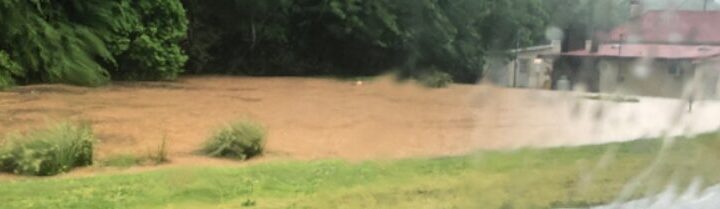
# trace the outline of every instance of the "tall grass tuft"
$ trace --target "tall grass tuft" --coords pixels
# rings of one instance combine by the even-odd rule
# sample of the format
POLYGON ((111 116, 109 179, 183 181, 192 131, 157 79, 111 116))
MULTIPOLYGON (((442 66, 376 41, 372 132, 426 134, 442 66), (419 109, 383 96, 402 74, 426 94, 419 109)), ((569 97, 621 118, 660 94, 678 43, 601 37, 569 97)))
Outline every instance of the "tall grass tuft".
POLYGON ((22 134, 11 135, 6 138, 5 143, 0 148, 0 171, 14 173, 24 175, 47 176, 54 175, 68 171, 75 167, 91 165, 93 160, 93 149, 94 137, 91 128, 88 124, 73 124, 65 122, 51 127, 22 134))
POLYGON ((427 72, 426 72, 419 74, 421 75, 416 76, 416 80, 422 85, 426 87, 433 88, 443 88, 447 87, 451 84, 453 83, 453 79, 451 75, 447 73, 437 70, 432 70, 427 72))
POLYGON ((235 159, 244 160, 260 155, 263 151, 264 147, 266 131, 260 124, 250 121, 244 120, 242 121, 234 122, 221 129, 210 138, 206 142, 202 152, 210 156, 217 157, 231 158, 235 159))
POLYGON ((152 163, 156 165, 157 165, 169 162, 167 143, 167 136, 163 135, 162 141, 155 151, 148 154, 147 159, 148 160, 152 163))

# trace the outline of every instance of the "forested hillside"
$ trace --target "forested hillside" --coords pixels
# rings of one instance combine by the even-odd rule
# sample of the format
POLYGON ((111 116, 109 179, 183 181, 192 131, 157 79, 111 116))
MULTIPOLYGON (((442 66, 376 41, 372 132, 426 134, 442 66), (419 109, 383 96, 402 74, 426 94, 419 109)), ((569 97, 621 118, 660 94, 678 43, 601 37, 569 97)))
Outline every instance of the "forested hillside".
MULTIPOLYGON (((547 0, 261 0, 5 0, 0 3, 0 87, 43 82, 94 86, 103 84, 111 80, 172 80, 182 73, 198 73, 260 75, 371 75, 394 69, 410 76, 432 71, 445 72, 458 82, 473 82, 481 77, 485 53, 545 42, 545 29, 553 25, 563 28, 605 20, 609 16, 623 17, 614 13, 600 12, 586 19, 590 1, 547 0)), ((610 11, 625 11, 624 1, 614 0, 599 4, 595 10, 610 11)), ((607 21, 599 27, 607 27, 617 21, 607 21)))

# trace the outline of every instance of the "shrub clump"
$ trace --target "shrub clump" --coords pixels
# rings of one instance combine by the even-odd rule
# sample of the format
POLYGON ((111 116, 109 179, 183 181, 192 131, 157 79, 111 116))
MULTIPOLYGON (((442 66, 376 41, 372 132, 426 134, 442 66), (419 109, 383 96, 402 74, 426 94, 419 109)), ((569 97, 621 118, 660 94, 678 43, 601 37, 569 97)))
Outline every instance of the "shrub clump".
POLYGON ((416 77, 417 81, 424 86, 432 88, 443 88, 448 86, 453 83, 453 80, 451 75, 447 73, 436 70, 431 70, 431 71, 423 73, 422 73, 416 77))
POLYGON ((257 123, 249 121, 241 121, 232 123, 221 129, 210 138, 206 143, 202 151, 209 156, 218 157, 230 158, 242 160, 248 159, 259 155, 263 152, 266 132, 264 128, 257 123))
POLYGON ((54 175, 68 171, 73 168, 83 166, 91 165, 93 160, 93 149, 94 137, 90 126, 85 124, 80 125, 76 125, 68 123, 62 123, 52 127, 23 134, 11 135, 6 138, 5 143, 0 149, 0 171, 24 175, 47 176, 54 175))

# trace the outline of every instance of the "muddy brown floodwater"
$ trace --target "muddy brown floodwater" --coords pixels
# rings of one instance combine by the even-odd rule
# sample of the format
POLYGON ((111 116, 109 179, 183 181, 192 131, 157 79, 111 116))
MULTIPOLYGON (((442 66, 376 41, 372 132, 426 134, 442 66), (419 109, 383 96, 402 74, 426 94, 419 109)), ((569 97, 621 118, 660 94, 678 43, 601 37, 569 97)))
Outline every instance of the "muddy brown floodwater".
POLYGON ((353 160, 378 159, 462 154, 482 149, 505 149, 529 146, 556 146, 600 143, 668 133, 675 134, 705 132, 720 127, 720 109, 716 102, 700 102, 690 115, 683 112, 684 101, 670 99, 640 98, 638 102, 613 102, 584 99, 576 94, 534 90, 502 89, 481 85, 456 85, 442 89, 426 89, 410 83, 400 84, 388 78, 381 78, 358 85, 354 82, 314 78, 187 77, 175 82, 146 82, 116 83, 106 87, 88 88, 59 85, 42 85, 22 87, 8 92, 0 92, 0 134, 40 127, 47 123, 66 120, 85 120, 91 122, 99 140, 96 152, 100 159, 119 154, 144 154, 157 147, 165 136, 169 145, 170 157, 174 163, 197 164, 209 159, 193 154, 215 129, 230 121, 247 118, 259 121, 268 128, 267 157, 299 159, 338 158, 353 160))

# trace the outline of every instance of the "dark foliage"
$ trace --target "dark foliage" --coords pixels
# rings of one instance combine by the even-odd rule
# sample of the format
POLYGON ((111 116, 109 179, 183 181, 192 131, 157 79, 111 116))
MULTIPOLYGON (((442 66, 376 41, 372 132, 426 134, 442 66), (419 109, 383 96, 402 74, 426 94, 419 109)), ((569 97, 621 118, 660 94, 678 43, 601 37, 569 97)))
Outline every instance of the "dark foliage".
POLYGON ((173 79, 183 68, 186 58, 178 44, 186 36, 187 22, 184 8, 179 0, 7 0, 0 2, 0 71, 0 87, 6 87, 18 83, 47 82, 94 86, 105 84, 112 76, 131 79, 173 79))
POLYGON ((188 67, 190 72, 260 75, 307 75, 324 74, 347 75, 370 75, 397 68, 407 75, 417 75, 434 66, 452 76, 455 81, 472 82, 480 78, 484 55, 488 50, 504 49, 515 45, 518 41, 525 45, 536 41, 544 29, 546 16, 539 0, 500 0, 478 1, 424 0, 270 0, 263 1, 239 0, 215 1, 185 0, 190 20, 189 38, 186 47, 191 57, 188 67))
POLYGON ((473 82, 480 79, 486 53, 543 42, 549 23, 577 34, 596 29, 606 29, 619 22, 627 15, 622 12, 607 13, 602 11, 625 11, 625 1, 617 0, 598 2, 590 0, 490 0, 476 1, 452 0, 159 0, 4 0, 0 5, 0 87, 37 82, 65 83, 90 86, 101 85, 112 79, 137 80, 168 80, 176 78, 184 70, 194 73, 261 75, 326 75, 355 76, 372 75, 395 69, 407 78, 439 71, 449 74, 455 82, 473 82))

